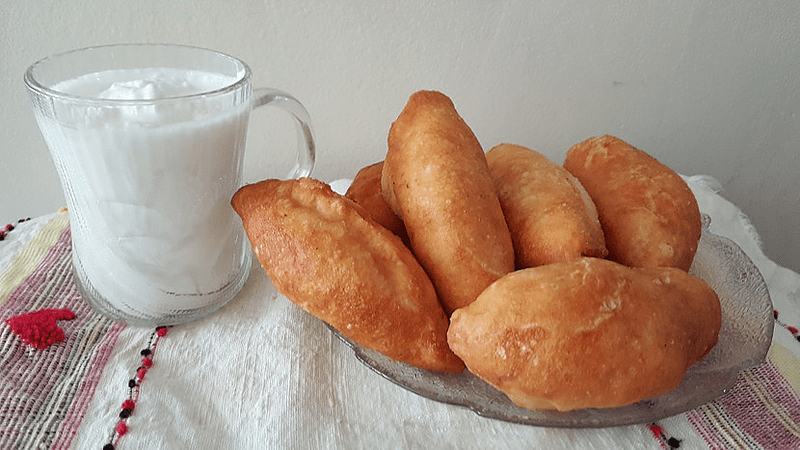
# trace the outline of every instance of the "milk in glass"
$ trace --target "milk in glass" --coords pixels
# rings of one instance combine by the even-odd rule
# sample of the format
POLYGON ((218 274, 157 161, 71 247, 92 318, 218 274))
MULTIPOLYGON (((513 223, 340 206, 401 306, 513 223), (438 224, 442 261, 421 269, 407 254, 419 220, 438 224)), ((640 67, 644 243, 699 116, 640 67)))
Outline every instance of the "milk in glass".
POLYGON ((58 113, 58 124, 51 118, 40 118, 40 128, 49 146, 60 150, 52 153, 63 182, 69 180, 66 196, 69 209, 78 212, 70 215, 76 273, 79 283, 87 283, 116 309, 136 315, 165 313, 162 299, 170 297, 169 311, 200 308, 217 300, 217 294, 242 277, 243 260, 249 257, 242 227, 229 202, 241 182, 239 178, 250 104, 229 105, 229 96, 198 95, 232 86, 238 79, 216 73, 194 70, 151 68, 101 71, 61 82, 51 89, 77 97, 118 100, 110 108, 105 101, 83 108, 80 113, 58 113), (168 100, 180 96, 182 101, 168 100))

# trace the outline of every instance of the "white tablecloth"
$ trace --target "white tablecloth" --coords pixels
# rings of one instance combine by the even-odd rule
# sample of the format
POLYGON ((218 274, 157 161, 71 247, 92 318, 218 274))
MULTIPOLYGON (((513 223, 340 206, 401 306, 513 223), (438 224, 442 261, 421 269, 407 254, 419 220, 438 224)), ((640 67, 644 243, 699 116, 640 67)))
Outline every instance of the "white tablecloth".
MULTIPOLYGON (((152 363, 139 389, 134 412, 127 418, 125 435, 114 437, 122 402, 129 397, 128 383, 142 360, 141 350, 150 347, 153 330, 130 327, 121 330, 75 435, 66 441, 75 449, 98 449, 113 441, 118 449, 193 448, 251 449, 256 448, 453 448, 567 449, 584 448, 665 448, 680 441, 680 448, 713 448, 715 444, 685 413, 655 423, 598 429, 560 429, 518 425, 480 417, 468 409, 431 401, 396 386, 357 361, 350 349, 331 334, 324 324, 277 294, 261 267, 256 263, 241 294, 218 312, 202 320, 170 328, 158 342, 152 363)), ((778 266, 763 255, 757 234, 741 211, 718 194, 719 185, 708 176, 687 177, 703 212, 711 216, 710 232, 731 238, 751 257, 765 278, 782 324, 800 324, 800 275, 778 266)), ((774 341, 800 359, 800 344, 786 327, 776 326, 774 341)), ((19 250, 13 240, 0 247, 0 274, 9 267, 19 250)), ((45 219, 32 221, 19 235, 34 233, 45 219)), ((800 428, 790 410, 790 427, 800 428)), ((341 192, 348 182, 331 183, 341 192)))

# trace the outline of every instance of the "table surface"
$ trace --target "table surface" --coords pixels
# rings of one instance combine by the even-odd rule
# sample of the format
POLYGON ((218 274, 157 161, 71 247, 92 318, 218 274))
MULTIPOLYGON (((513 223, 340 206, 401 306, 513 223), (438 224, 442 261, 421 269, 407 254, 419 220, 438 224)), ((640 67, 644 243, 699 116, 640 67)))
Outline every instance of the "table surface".
POLYGON ((721 397, 698 408, 654 422, 609 428, 581 429, 534 427, 480 417, 470 410, 425 399, 386 380, 356 360, 351 350, 334 336, 325 325, 278 294, 261 268, 256 264, 241 294, 215 314, 193 323, 155 330, 132 327, 100 317, 82 302, 72 279, 69 219, 66 211, 13 223, 2 232, 0 256, 0 448, 305 448, 729 448, 800 449, 800 275, 769 262, 759 247, 759 238, 739 209, 717 194, 719 184, 706 176, 686 177, 703 212, 711 216, 711 232, 732 239, 753 261, 765 279, 777 315, 772 345, 764 363, 741 373, 736 385, 721 397))

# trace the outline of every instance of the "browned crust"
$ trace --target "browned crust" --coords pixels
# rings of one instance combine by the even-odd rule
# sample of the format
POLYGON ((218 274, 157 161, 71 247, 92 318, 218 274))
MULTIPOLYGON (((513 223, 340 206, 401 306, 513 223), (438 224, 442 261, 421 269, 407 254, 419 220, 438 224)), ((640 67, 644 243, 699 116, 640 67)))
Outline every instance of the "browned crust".
POLYGON ((394 234, 401 238, 406 245, 410 245, 403 221, 393 212, 381 193, 381 181, 383 161, 366 166, 359 170, 353 180, 345 195, 363 207, 375 221, 386 228, 394 234))
POLYGON ((517 269, 573 260, 582 256, 605 257, 607 253, 604 236, 594 203, 578 180, 565 169, 537 152, 522 146, 510 144, 499 144, 486 153, 486 157, 497 191, 514 246, 517 269))
POLYGON ((305 178, 290 181, 267 180, 241 188, 232 199, 232 207, 240 215, 256 255, 278 291, 300 307, 328 323, 355 342, 392 358, 424 369, 457 372, 463 370, 463 364, 446 345, 448 320, 437 300, 432 284, 411 253, 396 236, 378 224, 356 203, 332 191, 328 185, 316 180, 305 178))
POLYGON ((690 270, 701 232, 701 219, 696 199, 686 183, 678 174, 646 153, 633 147, 619 138, 607 135, 589 139, 572 147, 567 154, 564 166, 568 171, 578 178, 595 202, 604 232, 610 259, 632 267, 669 266, 690 270))
POLYGON ((404 221, 414 253, 433 281, 442 304, 448 313, 472 302, 483 289, 498 278, 514 269, 514 255, 510 236, 481 146, 448 97, 436 91, 421 91, 412 95, 396 121, 392 124, 388 138, 388 150, 382 177, 382 193, 391 207, 404 221))
POLYGON ((701 359, 716 343, 721 324, 720 304, 717 295, 702 280, 676 268, 630 268, 611 261, 593 258, 583 258, 573 262, 553 264, 518 271, 503 278, 491 286, 470 306, 456 311, 452 317, 447 341, 472 372, 507 394, 514 403, 526 408, 567 410, 623 406, 667 392, 678 385, 690 366, 701 359))

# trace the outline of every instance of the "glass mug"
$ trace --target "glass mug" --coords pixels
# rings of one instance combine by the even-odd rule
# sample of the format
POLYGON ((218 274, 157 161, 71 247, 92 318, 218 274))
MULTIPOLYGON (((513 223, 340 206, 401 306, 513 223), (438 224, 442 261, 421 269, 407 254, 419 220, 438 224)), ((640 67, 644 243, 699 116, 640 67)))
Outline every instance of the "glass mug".
POLYGON ((71 228, 73 273, 81 297, 102 315, 134 325, 147 326, 171 325, 191 321, 213 312, 233 298, 246 282, 251 263, 251 250, 240 221, 229 203, 242 181, 244 151, 250 111, 262 105, 274 105, 292 114, 298 129, 298 162, 288 177, 308 176, 315 165, 315 147, 308 113, 301 103, 289 94, 275 89, 253 89, 250 67, 238 59, 211 50, 177 45, 132 44, 91 47, 46 58, 29 67, 24 77, 36 119, 56 167, 66 199, 71 228))

